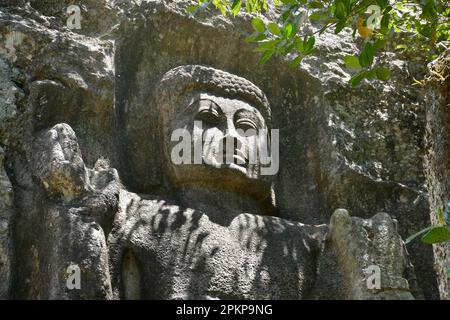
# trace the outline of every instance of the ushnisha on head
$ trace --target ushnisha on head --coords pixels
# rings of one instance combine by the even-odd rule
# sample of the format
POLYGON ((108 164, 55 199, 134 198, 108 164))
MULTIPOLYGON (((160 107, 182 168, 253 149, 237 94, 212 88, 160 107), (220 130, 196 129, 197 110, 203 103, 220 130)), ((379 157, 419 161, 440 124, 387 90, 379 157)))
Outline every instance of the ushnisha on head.
POLYGON ((155 104, 161 114, 164 149, 172 182, 183 183, 223 183, 225 178, 235 185, 250 180, 263 182, 265 177, 261 177, 261 163, 258 150, 263 145, 268 146, 271 112, 268 100, 264 94, 256 85, 245 79, 229 73, 209 67, 197 65, 188 65, 175 68, 166 73, 161 79, 154 94, 155 104))

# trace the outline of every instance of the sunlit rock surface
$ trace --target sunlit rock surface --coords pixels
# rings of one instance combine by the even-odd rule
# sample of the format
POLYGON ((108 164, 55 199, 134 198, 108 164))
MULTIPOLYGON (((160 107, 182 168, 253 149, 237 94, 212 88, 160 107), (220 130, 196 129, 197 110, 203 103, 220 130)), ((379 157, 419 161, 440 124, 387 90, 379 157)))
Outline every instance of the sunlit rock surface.
MULTIPOLYGON (((250 15, 243 15, 231 20, 214 13, 193 19, 184 14, 187 3, 168 1, 79 1, 82 17, 80 30, 69 30, 66 25, 69 0, 28 1, 2 0, 0 6, 0 144, 3 150, 0 165, 0 298, 94 298, 153 297, 151 292, 143 295, 139 288, 143 274, 135 264, 136 253, 114 251, 114 229, 125 212, 140 212, 122 206, 133 197, 151 207, 146 201, 167 200, 173 196, 164 185, 164 159, 161 151, 159 114, 151 102, 155 87, 162 75, 174 67, 191 64, 206 65, 233 73, 254 83, 266 94, 272 109, 272 127, 280 130, 280 168, 273 187, 278 217, 283 225, 307 224, 325 233, 333 212, 339 208, 347 208, 353 217, 368 219, 382 211, 398 221, 397 231, 403 239, 430 224, 429 191, 432 196, 432 210, 448 198, 448 170, 440 159, 449 159, 441 150, 447 150, 448 132, 445 128, 429 135, 429 147, 425 147, 424 139, 428 116, 430 129, 446 120, 434 120, 446 114, 443 90, 411 86, 413 79, 423 77, 427 68, 414 57, 407 57, 388 51, 382 59, 393 71, 391 81, 366 83, 353 90, 346 84, 351 75, 342 62, 342 57, 357 50, 349 31, 341 36, 328 34, 317 43, 317 54, 304 60, 297 69, 290 68, 287 61, 275 60, 263 66, 258 65, 259 57, 244 39, 251 30, 250 15), (84 276, 83 291, 67 290, 66 267, 78 263, 84 276), (424 175, 424 158, 427 148, 433 149, 436 156, 431 158, 424 175), (124 289, 117 277, 122 277, 129 286, 124 289)), ((441 252, 417 241, 411 244, 396 263, 407 265, 409 289, 402 285, 399 295, 384 298, 436 298, 446 297, 441 252), (441 271, 434 271, 435 257, 436 261, 441 271)), ((294 297, 282 284, 279 291, 257 291, 248 280, 238 291, 224 284, 222 297, 294 297)), ((350 296, 336 287, 346 281, 343 260, 325 252, 326 260, 338 270, 332 278, 336 298, 377 298, 377 291, 350 296)), ((184 281, 179 284, 179 295, 160 293, 165 298, 214 297, 214 293, 206 294, 200 278, 191 296, 184 281)), ((229 254, 237 274, 244 277, 241 261, 229 254)), ((231 236, 229 228, 206 226, 218 230, 218 238, 231 236)), ((312 289, 309 296, 295 292, 295 298, 324 297, 312 289)), ((274 244, 273 259, 279 259, 281 244, 274 244)), ((257 276, 270 282, 272 274, 260 271, 257 276)), ((188 266, 176 263, 170 266, 175 273, 188 266)), ((335 241, 343 241, 346 233, 335 234, 335 241)), ((363 262, 353 261, 352 268, 363 262)), ((323 241, 308 234, 307 238, 323 241)), ((295 263, 285 266, 291 270, 295 263)))

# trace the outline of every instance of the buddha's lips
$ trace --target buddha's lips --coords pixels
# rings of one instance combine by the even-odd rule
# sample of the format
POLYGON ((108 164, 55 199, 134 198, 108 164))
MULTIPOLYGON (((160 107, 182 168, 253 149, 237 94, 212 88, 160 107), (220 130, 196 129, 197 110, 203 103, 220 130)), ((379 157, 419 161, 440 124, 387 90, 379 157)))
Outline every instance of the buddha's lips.
POLYGON ((233 163, 229 164, 223 164, 222 167, 227 168, 234 170, 236 170, 240 172, 244 175, 247 175, 247 170, 244 166, 233 163))

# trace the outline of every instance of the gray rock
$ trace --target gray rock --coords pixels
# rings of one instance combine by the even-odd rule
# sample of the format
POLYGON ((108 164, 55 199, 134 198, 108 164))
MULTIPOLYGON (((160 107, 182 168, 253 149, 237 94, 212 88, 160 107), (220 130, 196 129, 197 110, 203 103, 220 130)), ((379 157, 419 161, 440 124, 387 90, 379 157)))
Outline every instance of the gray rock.
POLYGON ((117 209, 120 186, 117 171, 110 168, 106 161, 100 158, 93 169, 86 168, 73 129, 66 124, 59 124, 48 130, 37 134, 31 158, 34 165, 32 173, 39 183, 37 188, 27 190, 19 189, 17 193, 19 197, 35 199, 32 203, 41 203, 40 207, 30 207, 27 201, 18 203, 19 210, 29 210, 27 218, 29 224, 16 226, 15 246, 19 262, 14 271, 22 276, 17 278, 12 297, 32 299, 112 299, 112 293, 109 270, 109 258, 105 234, 109 232, 117 209), (73 266, 80 269, 81 289, 75 289, 70 286, 70 271, 73 266), (32 227, 38 234, 36 239, 22 232, 32 227))
POLYGON ((32 162, 34 166, 35 175, 39 178, 44 188, 49 195, 53 197, 62 197, 66 202, 70 202, 72 199, 80 197, 87 191, 88 181, 87 171, 84 165, 74 131, 67 124, 59 124, 44 133, 35 141, 34 146, 32 162))
MULTIPOLYGON (((165 1, 79 1, 82 15, 82 30, 68 30, 66 8, 72 1, 1 1, 0 13, 0 143, 7 158, 0 168, 0 204, 15 211, 0 209, 0 242, 14 253, 12 272, 19 275, 8 290, 7 280, 0 285, 0 298, 130 298, 156 295, 169 298, 201 297, 392 298, 411 298, 402 279, 406 279, 415 298, 446 298, 442 266, 446 258, 438 249, 416 242, 409 246, 410 261, 400 247, 391 219, 382 214, 368 221, 387 227, 389 237, 365 239, 368 222, 353 217, 334 220, 335 251, 325 250, 315 234, 323 234, 335 208, 346 208, 355 215, 367 220, 376 212, 387 212, 398 221, 398 232, 403 239, 430 224, 430 208, 442 204, 448 194, 444 152, 447 132, 441 122, 445 97, 440 90, 410 86, 413 77, 420 78, 427 68, 414 57, 405 57, 388 50, 381 61, 395 70, 392 81, 364 83, 360 89, 350 89, 346 82, 351 75, 341 62, 342 57, 357 50, 348 31, 339 36, 329 33, 317 43, 317 55, 304 60, 298 68, 289 68, 287 61, 276 59, 263 66, 258 65, 259 56, 244 39, 251 30, 250 15, 244 14, 232 20, 214 12, 192 19, 184 11, 189 2, 165 1), (192 192, 179 194, 173 183, 166 179, 166 162, 162 145, 160 113, 155 105, 155 89, 162 76, 175 67, 194 64, 205 65, 232 73, 251 81, 264 92, 272 108, 272 127, 280 129, 280 170, 278 175, 261 189, 265 212, 260 212, 252 201, 245 201, 246 210, 226 218, 216 204, 227 202, 242 208, 242 201, 232 193, 213 191, 206 199, 192 192), (355 282, 365 260, 345 261, 345 248, 363 256, 366 252, 382 266, 381 271, 393 291, 369 292, 355 282), (159 292, 138 289, 150 270, 139 265, 142 257, 149 258, 157 268, 177 262, 160 280, 177 279, 176 285, 161 287, 159 292), (232 257, 227 267, 240 278, 242 286, 232 287, 230 279, 206 284, 226 271, 214 267, 225 255, 232 257), (80 265, 83 291, 68 290, 66 269, 72 264, 80 265), (311 247, 320 256, 299 265, 293 254, 309 256, 302 239, 312 242, 311 247), (318 274, 314 286, 305 275, 322 266, 333 270, 331 278, 318 274), (182 245, 194 246, 189 235, 199 241, 197 251, 191 248, 191 261, 183 259, 182 245), (344 242, 350 234, 345 225, 352 225, 362 242, 357 244, 344 242), (430 134, 426 146, 422 143, 427 121, 430 128, 444 128, 430 134), (249 271, 244 269, 243 252, 253 249, 249 271), (156 243, 159 236, 162 244, 173 246, 176 253, 171 257, 156 243), (303 270, 298 283, 287 283, 285 278, 297 272, 303 270), (424 176, 422 159, 427 148, 432 151, 424 176), (221 236, 228 244, 217 251, 217 257, 208 257, 218 245, 221 236), (382 260, 377 248, 389 249, 388 260, 382 260), (250 239, 248 249, 239 241, 239 234, 250 239), (427 95, 434 97, 426 120, 427 95), (353 272, 352 282, 345 277, 344 267, 353 272), (286 247, 289 264, 280 265, 286 247), (259 252, 265 244, 274 249, 259 252), (434 271, 435 258, 440 272, 434 271), (259 217, 263 213, 278 217, 259 217), (235 231, 239 225, 248 229, 235 231)), ((266 19, 276 19, 276 12, 268 11, 266 19)), ((10 273, 0 271, 0 276, 10 280, 10 273)), ((308 25, 306 31, 314 31, 315 25, 308 25)))
MULTIPOLYGON (((430 74, 427 80, 428 85, 431 89, 427 95, 428 106, 427 111, 427 132, 426 136, 427 152, 425 158, 425 169, 430 197, 429 198, 432 224, 438 224, 437 213, 437 208, 444 209, 450 200, 450 161, 448 160, 450 156, 450 124, 448 79, 450 70, 450 52, 448 51, 429 65, 430 70, 430 74)), ((441 243, 433 246, 435 257, 435 268, 437 271, 439 288, 441 299, 450 299, 450 278, 447 271, 450 267, 450 248, 448 243, 441 243)))
POLYGON ((109 241, 112 252, 111 259, 116 268, 112 269, 115 298, 126 299, 285 299, 305 299, 314 284, 315 274, 315 259, 318 254, 320 241, 326 228, 307 226, 272 217, 244 214, 238 216, 226 227, 211 221, 208 215, 197 210, 181 207, 169 201, 156 198, 144 199, 124 191, 121 195, 121 208, 119 215, 126 215, 126 219, 111 235, 109 241))
POLYGON ((343 272, 348 283, 344 286, 351 289, 347 297, 362 299, 413 299, 408 282, 404 277, 407 266, 407 257, 403 242, 397 232, 397 223, 387 213, 379 213, 370 219, 362 219, 355 217, 350 217, 346 210, 336 210, 331 219, 329 236, 330 246, 337 256, 338 264, 343 272))
POLYGON ((12 230, 11 225, 13 221, 13 199, 12 186, 4 168, 4 151, 0 146, 0 300, 9 298, 11 288, 13 271, 12 268, 13 267, 12 262, 13 246, 11 230, 12 230))

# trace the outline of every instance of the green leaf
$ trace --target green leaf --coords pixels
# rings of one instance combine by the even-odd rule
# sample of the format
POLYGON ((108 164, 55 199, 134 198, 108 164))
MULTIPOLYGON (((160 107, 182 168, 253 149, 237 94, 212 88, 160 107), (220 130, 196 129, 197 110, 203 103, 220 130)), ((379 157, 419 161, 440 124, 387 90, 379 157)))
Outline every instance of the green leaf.
POLYGON ((261 33, 265 31, 265 25, 261 18, 254 18, 252 21, 252 25, 253 27, 256 31, 261 33))
POLYGON ((445 226, 446 224, 446 222, 444 218, 444 214, 441 208, 437 208, 437 215, 439 224, 445 226))
POLYGON ((382 35, 386 36, 390 35, 391 31, 391 28, 385 27, 381 27, 379 31, 382 35))
POLYGON ((427 232, 433 228, 434 228, 434 226, 430 226, 412 235, 405 240, 405 244, 409 244, 410 242, 419 236, 427 232))
POLYGON ((337 2, 336 5, 334 14, 337 19, 342 20, 346 18, 346 8, 344 3, 342 2, 337 2))
POLYGON ((418 32, 423 36, 429 38, 431 38, 434 31, 432 27, 428 25, 422 25, 418 28, 418 32))
POLYGON ((239 12, 241 8, 242 4, 242 1, 240 0, 234 0, 234 1, 231 6, 231 11, 234 16, 236 16, 239 12))
POLYGON ((403 44, 400 44, 396 46, 395 49, 398 50, 403 50, 407 49, 407 46, 403 44))
POLYGON ((380 67, 376 69, 375 68, 376 76, 379 80, 386 81, 390 78, 391 73, 389 69, 385 67, 380 67))
POLYGON ((248 42, 259 42, 266 39, 268 37, 263 33, 257 33, 250 36, 245 39, 248 42))
POLYGON ((279 35, 281 34, 281 30, 279 26, 277 26, 279 25, 273 22, 271 22, 270 24, 269 22, 268 28, 271 33, 275 35, 279 35))
POLYGON ((363 79, 365 79, 368 75, 369 74, 365 71, 363 71, 359 73, 351 78, 349 81, 352 87, 355 87, 359 85, 363 79))
POLYGON ((443 242, 450 241, 450 232, 446 226, 435 226, 430 230, 421 238, 422 242, 429 244, 431 244, 443 242))
POLYGON ((437 16, 436 5, 434 0, 427 0, 425 3, 425 4, 422 9, 422 13, 421 17, 428 20, 432 20, 436 18, 437 16))
POLYGON ((371 69, 373 70, 367 71, 367 73, 366 78, 368 79, 375 78, 377 77, 376 70, 377 69, 371 69))
POLYGON ((308 4, 308 8, 313 9, 320 9, 324 8, 324 6, 322 2, 318 1, 314 1, 309 3, 308 4))
POLYGON ((372 55, 374 54, 373 49, 373 45, 369 42, 367 42, 364 47, 364 48, 359 57, 359 62, 362 67, 367 67, 372 65, 374 56, 372 55))
POLYGON ((389 0, 376 0, 377 4, 382 8, 386 8, 388 6, 389 2, 389 0))
POLYGON ((388 5, 384 10, 384 14, 386 14, 390 12, 393 8, 392 6, 388 5))
POLYGON ((303 43, 303 51, 305 55, 312 53, 315 42, 315 37, 312 36, 307 39, 305 38, 304 42, 303 43))
POLYGON ((385 13, 382 18, 380 22, 380 27, 383 28, 388 28, 389 26, 390 19, 390 15, 387 13, 385 13))
POLYGON ((299 38, 297 38, 294 43, 295 45, 296 50, 300 53, 303 53, 304 49, 303 45, 303 41, 299 38))
POLYGON ((319 21, 324 20, 328 18, 328 15, 326 13, 318 11, 315 12, 314 12, 310 15, 309 16, 309 20, 314 21, 319 21))
POLYGON ((261 64, 265 64, 272 56, 274 52, 272 51, 266 51, 262 56, 259 62, 261 64))
POLYGON ((384 48, 386 44, 386 40, 384 39, 380 39, 376 41, 373 45, 374 52, 375 51, 376 51, 384 48))
POLYGON ((340 0, 343 1, 344 4, 346 9, 346 13, 348 13, 351 9, 352 3, 356 1, 353 0, 340 0))
POLYGON ((290 38, 293 34, 294 28, 292 24, 288 23, 283 29, 283 33, 286 38, 290 38))
POLYGON ((279 39, 273 39, 275 40, 271 40, 260 43, 259 48, 261 49, 260 51, 272 50, 276 49, 274 48, 282 41, 279 39))
POLYGON ((198 7, 197 5, 192 5, 188 6, 186 10, 188 14, 189 13, 192 14, 198 7))
POLYGON ((303 57, 304 56, 300 55, 298 56, 290 62, 290 66, 293 67, 297 66, 298 65, 299 65, 303 58, 303 57))
POLYGON ((357 57, 356 56, 348 55, 344 57, 344 62, 347 67, 353 69, 361 69, 361 66, 357 57))
POLYGON ((344 20, 342 21, 341 21, 336 24, 335 31, 334 30, 335 34, 338 34, 346 25, 346 21, 344 20))

